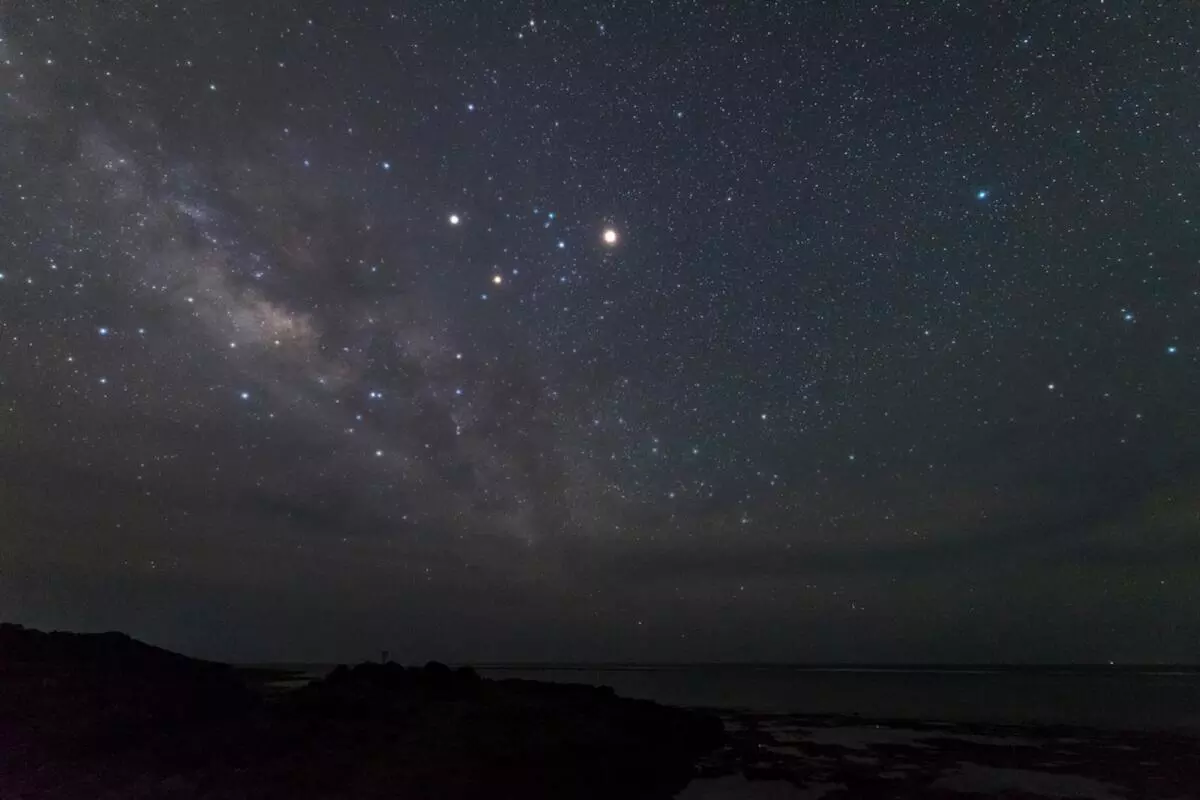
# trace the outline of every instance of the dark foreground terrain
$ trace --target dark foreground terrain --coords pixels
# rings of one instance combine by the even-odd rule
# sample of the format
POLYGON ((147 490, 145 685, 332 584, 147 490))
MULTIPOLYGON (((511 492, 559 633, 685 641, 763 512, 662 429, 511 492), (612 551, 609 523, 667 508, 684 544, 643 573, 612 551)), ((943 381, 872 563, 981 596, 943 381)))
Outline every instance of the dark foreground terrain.
POLYGON ((669 798, 693 778, 695 761, 723 743, 722 723, 714 716, 616 697, 609 689, 514 680, 493 681, 436 664, 414 669, 392 664, 367 664, 339 669, 302 689, 273 695, 252 687, 244 675, 224 665, 194 660, 115 634, 88 635, 40 632, 6 624, 0 627, 0 798, 21 798, 163 798, 228 800, 259 798, 669 798))
POLYGON ((268 691, 265 686, 287 676, 191 659, 115 634, 46 633, 0 624, 0 800, 28 798, 210 800, 397 798, 597 798, 708 800, 875 800, 905 798, 1078 798, 1084 800, 1182 800, 1200 797, 1200 740, 1187 733, 1121 733, 1080 728, 953 724, 816 715, 689 711, 615 696, 610 689, 522 680, 487 680, 468 669, 370 664, 338 668, 323 679, 289 691, 268 691))
POLYGON ((1063 726, 1003 725, 936 723, 907 720, 871 720, 849 716, 722 712, 728 740, 698 764, 698 780, 680 795, 680 800, 895 800, 970 798, 1109 800, 1194 800, 1200 797, 1200 738, 1185 732, 1122 732, 1063 726))

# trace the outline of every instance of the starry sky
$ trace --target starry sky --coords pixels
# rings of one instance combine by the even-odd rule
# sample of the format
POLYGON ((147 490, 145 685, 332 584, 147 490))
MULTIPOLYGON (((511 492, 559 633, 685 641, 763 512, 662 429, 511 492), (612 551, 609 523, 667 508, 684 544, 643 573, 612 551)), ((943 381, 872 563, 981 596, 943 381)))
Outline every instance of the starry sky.
POLYGON ((1200 661, 1200 19, 1191 3, 524 2, 317 2, 24 0, 0 8, 0 616, 32 626, 122 631, 196 655, 237 660, 348 660, 390 649, 400 660, 551 661, 1200 661))

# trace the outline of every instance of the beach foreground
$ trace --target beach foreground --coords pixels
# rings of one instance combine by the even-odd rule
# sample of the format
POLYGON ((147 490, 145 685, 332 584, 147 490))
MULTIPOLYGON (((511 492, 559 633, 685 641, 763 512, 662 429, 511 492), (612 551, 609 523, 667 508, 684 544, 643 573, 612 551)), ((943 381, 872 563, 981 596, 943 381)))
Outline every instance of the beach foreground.
POLYGON ((269 670, 240 670, 148 646, 121 634, 51 634, 0 624, 0 787, 3 798, 159 798, 219 800, 262 798, 631 798, 688 800, 1007 797, 1152 800, 1196 797, 1200 779, 1200 747, 1191 733, 1143 732, 1120 733, 1079 727, 918 722, 829 715, 778 714, 722 709, 686 709, 619 697, 609 688, 518 679, 488 680, 468 668, 453 669, 436 663, 413 669, 390 663, 340 667, 312 682, 269 670))
POLYGON ((1200 797, 1200 740, 1187 733, 1155 732, 1123 732, 1064 726, 996 725, 921 722, 826 715, 744 713, 719 710, 728 735, 726 744, 697 764, 698 779, 679 795, 679 800, 835 800, 887 798, 1079 798, 1083 800, 1159 800, 1200 797))

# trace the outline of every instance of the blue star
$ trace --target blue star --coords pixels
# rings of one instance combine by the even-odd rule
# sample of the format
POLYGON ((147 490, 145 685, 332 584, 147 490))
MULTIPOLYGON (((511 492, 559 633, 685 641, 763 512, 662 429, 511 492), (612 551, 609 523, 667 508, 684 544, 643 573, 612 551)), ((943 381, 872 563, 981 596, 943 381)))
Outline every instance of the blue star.
POLYGON ((989 196, 989 191, 985 189, 981 189, 977 191, 976 196, 977 200, 986 200, 989 196))
POLYGON ((1177 352, 1177 346, 1173 345, 1169 345, 1166 349, 1167 354, 1171 355, 1175 355, 1177 352))
POLYGON ((105 327, 100 327, 98 330, 98 334, 101 336, 106 336, 110 333, 109 328, 105 327))

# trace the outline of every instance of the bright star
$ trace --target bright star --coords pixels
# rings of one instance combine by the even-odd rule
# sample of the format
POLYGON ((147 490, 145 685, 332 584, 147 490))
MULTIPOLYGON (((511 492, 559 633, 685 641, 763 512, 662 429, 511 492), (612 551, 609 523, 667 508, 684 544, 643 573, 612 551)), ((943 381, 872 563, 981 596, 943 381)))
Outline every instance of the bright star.
POLYGON ((1166 348, 1166 353, 1173 355, 1177 353, 1177 346, 1171 345, 1166 348))
POLYGON ((986 200, 990 193, 986 190, 979 190, 976 195, 978 200, 986 200))
POLYGON ((500 285, 503 281, 503 276, 497 274, 492 277, 492 283, 496 285, 500 285))
POLYGON ((460 216, 457 214, 451 214, 448 220, 450 224, 456 226, 460 224, 461 220, 460 216))
POLYGON ((384 161, 381 166, 385 171, 389 171, 391 169, 391 165, 390 162, 384 161))
POLYGON ((105 327, 100 327, 98 330, 99 335, 106 336, 110 333, 109 328, 105 327))
POLYGON ((240 393, 240 396, 242 400, 247 400, 251 397, 250 396, 249 392, 244 392, 244 391, 240 393))
POLYGON ((603 233, 603 240, 606 245, 613 246, 618 242, 618 234, 616 230, 611 228, 606 228, 603 233))

